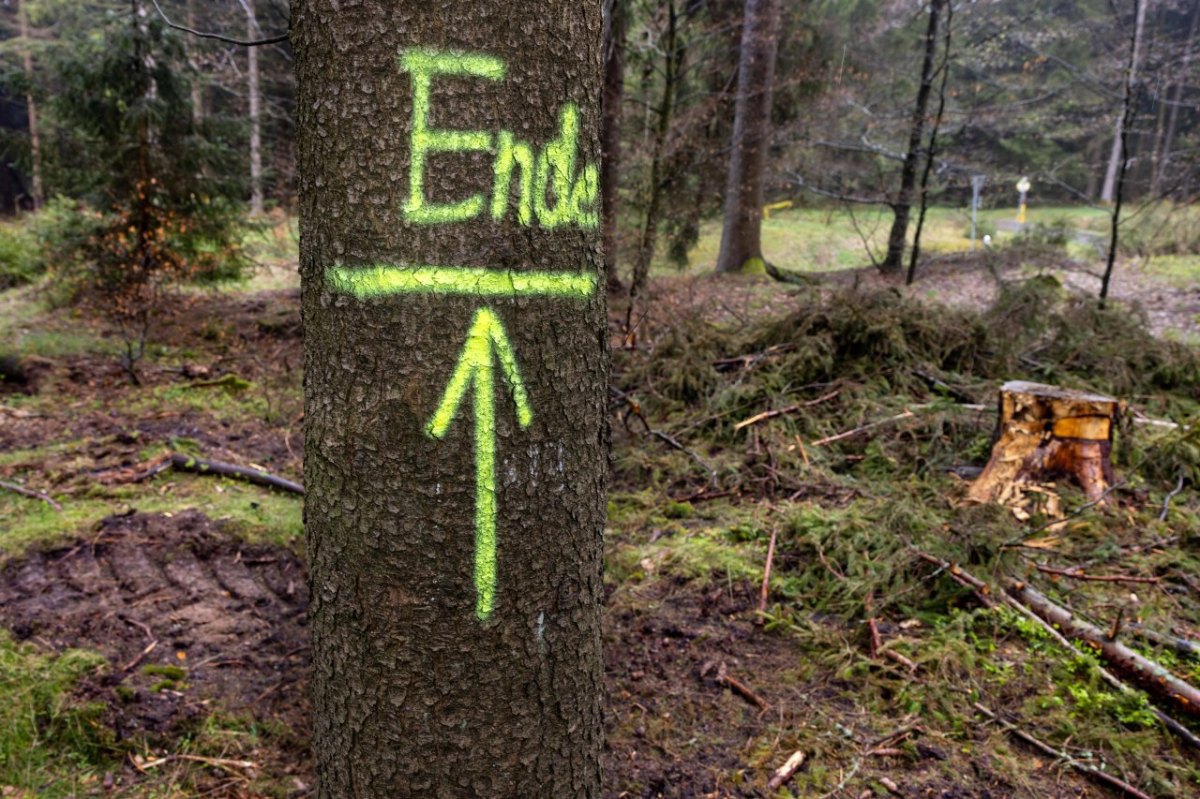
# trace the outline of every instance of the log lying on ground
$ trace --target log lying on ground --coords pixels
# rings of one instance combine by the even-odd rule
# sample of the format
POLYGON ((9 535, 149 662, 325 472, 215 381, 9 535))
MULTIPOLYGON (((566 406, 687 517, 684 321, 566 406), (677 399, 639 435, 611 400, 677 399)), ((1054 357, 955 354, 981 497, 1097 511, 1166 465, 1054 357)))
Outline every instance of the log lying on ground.
POLYGON ((202 474, 217 475, 240 480, 292 493, 303 495, 305 490, 302 485, 261 470, 218 461, 206 460, 179 453, 171 453, 156 460, 150 468, 132 478, 135 483, 148 479, 168 469, 202 474))
POLYGON ((1017 582, 1008 588, 1015 598, 1047 622, 1057 627, 1062 633, 1083 643, 1097 651, 1105 661, 1153 694, 1169 702, 1190 715, 1200 716, 1200 690, 1175 676, 1165 668, 1141 655, 1108 635, 1097 627, 1074 616, 1072 612, 1058 605, 1027 585, 1017 582))
POLYGON ((1004 502, 1018 495, 1020 483, 1049 481, 1061 477, 1073 478, 1082 487, 1090 501, 1099 503, 1114 482, 1110 456, 1114 423, 1119 410, 1119 402, 1111 397, 1021 381, 1005 383, 1000 389, 999 434, 987 466, 971 487, 968 496, 975 502, 1004 502))

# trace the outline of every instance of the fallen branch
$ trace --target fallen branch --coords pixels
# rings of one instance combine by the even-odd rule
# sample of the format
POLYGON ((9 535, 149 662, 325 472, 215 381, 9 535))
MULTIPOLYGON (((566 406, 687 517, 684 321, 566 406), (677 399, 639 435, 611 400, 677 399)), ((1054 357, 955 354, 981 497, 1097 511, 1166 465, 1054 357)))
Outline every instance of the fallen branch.
POLYGON ((772 775, 767 784, 768 790, 773 791, 777 790, 795 775, 805 761, 806 756, 804 752, 798 750, 791 755, 772 775))
POLYGON ((1056 626, 1066 635, 1079 640, 1095 650, 1108 662, 1163 699, 1192 715, 1200 716, 1200 690, 1175 676, 1168 670, 1115 640, 1093 625, 1078 618, 1070 611, 1058 605, 1025 584, 1015 583, 1008 589, 1014 597, 1048 623, 1056 626))
POLYGON ((673 448, 686 454, 690 457, 709 473, 710 477, 710 486, 715 486, 717 483, 717 472, 702 457, 692 450, 686 447, 669 435, 661 431, 651 428, 647 425, 647 432, 652 436, 659 439, 673 448))
POLYGON ((1065 569, 1055 568, 1041 564, 1035 564, 1036 569, 1042 573, 1084 581, 1124 583, 1157 584, 1161 578, 1131 575, 1097 575, 1085 573, 1080 566, 1065 569))
POLYGON ((801 409, 814 406, 839 396, 840 390, 836 390, 816 399, 792 405, 785 408, 763 412, 735 424, 733 430, 736 432, 748 427, 770 419, 796 412, 801 409))
POLYGON ((57 511, 62 511, 63 509, 61 505, 47 494, 33 489, 26 488, 17 484, 4 481, 0 481, 0 488, 5 489, 9 491, 29 498, 41 500, 57 511))
POLYGON ((769 583, 775 550, 778 528, 773 526, 771 533, 760 592, 760 596, 758 608, 758 615, 756 623, 763 624, 769 593, 769 583))
POLYGON ((1166 521, 1170 508, 1170 504, 1174 497, 1181 493, 1185 485, 1186 476, 1181 469, 1175 489, 1168 493, 1164 499, 1160 513, 1158 517, 1159 521, 1166 521))
POLYGON ((725 672, 723 663, 716 678, 718 683, 727 687, 745 700, 755 705, 764 711, 769 708, 769 704, 748 686, 725 672))
POLYGON ((1060 760, 1085 775, 1137 799, 1152 799, 1148 795, 1131 785, 1112 775, 1090 766, 1043 742, 1011 723, 999 717, 984 705, 977 702, 972 705, 978 712, 1000 725, 1011 734, 1049 756, 1060 760))
POLYGON ((305 493, 302 485, 264 471, 222 462, 201 459, 173 452, 165 463, 169 463, 171 468, 181 471, 199 474, 209 474, 223 476, 302 495, 305 493))
POLYGON ((1175 654, 1196 660, 1200 660, 1200 643, 1189 639, 1168 635, 1149 629, 1138 623, 1126 623, 1125 629, 1136 636, 1161 646, 1171 649, 1175 654))
MULTIPOLYGON (((914 550, 915 554, 922 559, 938 566, 958 582, 973 589, 977 597, 985 607, 994 608, 999 602, 1008 606, 1041 627, 1052 638, 1077 657, 1083 657, 1082 652, 1053 625, 1010 595, 1002 592, 997 600, 987 584, 964 571, 957 565, 920 551, 914 550)), ((1200 749, 1200 738, 1184 725, 1157 707, 1151 709, 1158 720, 1172 733, 1193 748, 1200 749)), ((1134 691, 1125 682, 1103 667, 1097 667, 1098 675, 1121 693, 1134 691)))
POLYGON ((900 421, 915 416, 912 410, 908 410, 897 415, 863 425, 859 427, 812 442, 809 446, 822 446, 851 437, 876 427, 900 421))

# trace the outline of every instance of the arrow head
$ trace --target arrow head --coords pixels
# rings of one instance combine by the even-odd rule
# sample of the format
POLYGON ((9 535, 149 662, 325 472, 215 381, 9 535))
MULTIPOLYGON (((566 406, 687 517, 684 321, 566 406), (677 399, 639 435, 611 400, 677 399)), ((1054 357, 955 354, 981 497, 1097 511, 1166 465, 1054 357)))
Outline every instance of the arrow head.
POLYGON ((427 433, 435 438, 444 439, 469 386, 474 385, 476 392, 475 402, 477 415, 480 409, 480 392, 493 390, 495 361, 499 361, 504 378, 512 393, 518 422, 523 429, 531 424, 533 416, 527 393, 516 359, 515 353, 501 321, 490 308, 481 308, 476 313, 452 375, 437 409, 427 425, 427 433))

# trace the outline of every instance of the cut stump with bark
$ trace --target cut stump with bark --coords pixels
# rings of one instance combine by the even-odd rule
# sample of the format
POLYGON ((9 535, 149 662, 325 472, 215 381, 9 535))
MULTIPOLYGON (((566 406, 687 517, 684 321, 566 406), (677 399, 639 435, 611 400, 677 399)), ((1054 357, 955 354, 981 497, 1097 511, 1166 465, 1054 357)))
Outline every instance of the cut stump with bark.
POLYGON ((988 464, 969 490, 968 499, 978 502, 1006 502, 1020 495, 1020 484, 1045 482, 1064 477, 1077 481, 1091 502, 1100 502, 1114 482, 1111 460, 1113 430, 1120 406, 1119 400, 1106 396, 1022 381, 1004 383, 1000 390, 998 434, 988 464))

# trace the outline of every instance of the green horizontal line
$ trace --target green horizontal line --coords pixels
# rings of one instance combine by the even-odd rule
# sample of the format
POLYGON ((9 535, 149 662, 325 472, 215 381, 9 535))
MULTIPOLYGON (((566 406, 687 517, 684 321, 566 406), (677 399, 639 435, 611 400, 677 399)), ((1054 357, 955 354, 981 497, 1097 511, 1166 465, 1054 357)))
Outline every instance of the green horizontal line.
POLYGON ((588 298, 596 291, 597 279, 594 274, 565 271, 515 271, 470 267, 376 265, 352 268, 338 265, 328 269, 326 275, 328 283, 334 289, 363 299, 397 294, 467 295, 485 297, 541 297, 588 298))

